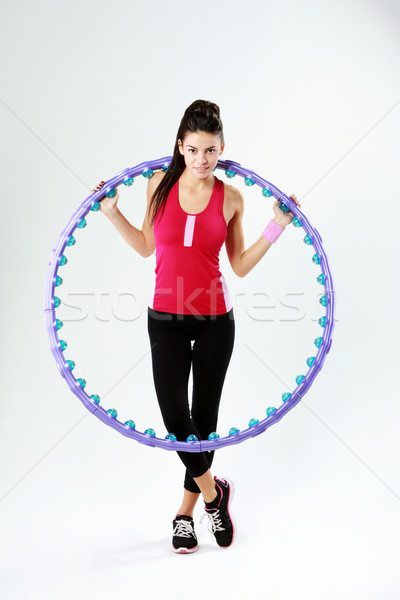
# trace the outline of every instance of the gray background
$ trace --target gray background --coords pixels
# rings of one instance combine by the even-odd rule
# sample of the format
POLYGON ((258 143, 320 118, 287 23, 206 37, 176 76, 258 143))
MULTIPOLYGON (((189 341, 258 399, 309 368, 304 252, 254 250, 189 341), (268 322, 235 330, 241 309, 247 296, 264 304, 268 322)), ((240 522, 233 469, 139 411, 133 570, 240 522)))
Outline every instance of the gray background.
MULTIPOLYGON (((397 200, 400 186, 393 167, 399 152, 399 5, 396 1, 218 2, 47 2, 4 4, 1 25, 1 129, 2 217, 1 221, 2 315, 0 439, 0 593, 5 599, 220 598, 221 588, 229 598, 399 598, 399 413, 397 376, 399 321, 398 237, 397 200), (238 527, 237 542, 225 552, 214 544, 204 522, 200 527, 201 500, 194 515, 201 550, 186 558, 171 553, 172 519, 182 500, 183 466, 176 454, 146 447, 121 436, 89 414, 60 377, 50 351, 43 317, 45 282, 50 254, 71 215, 97 183, 132 165, 171 154, 179 122, 187 105, 201 97, 220 105, 226 141, 224 156, 256 171, 288 194, 296 193, 306 214, 321 233, 333 273, 337 299, 333 347, 309 394, 281 422, 253 440, 218 451, 212 472, 232 478, 237 488, 233 508, 238 527)), ((89 214, 87 229, 77 232, 77 245, 69 250, 64 280, 65 334, 77 370, 121 417, 134 418, 140 431, 151 426, 164 435, 153 387, 146 324, 146 303, 155 264, 154 256, 145 260, 131 249, 101 214, 89 214)), ((320 334, 317 273, 300 231, 291 226, 245 279, 235 277, 223 247, 220 266, 235 302, 236 343, 221 402, 220 433, 235 424, 244 429, 250 416, 262 418, 267 406, 277 404, 315 349, 313 339, 320 334)), ((244 224, 246 248, 256 241, 272 214, 272 203, 237 179, 229 182, 243 188, 246 200, 244 224)), ((120 189, 120 208, 133 224, 141 228, 145 206, 145 180, 138 178, 132 188, 120 189)))

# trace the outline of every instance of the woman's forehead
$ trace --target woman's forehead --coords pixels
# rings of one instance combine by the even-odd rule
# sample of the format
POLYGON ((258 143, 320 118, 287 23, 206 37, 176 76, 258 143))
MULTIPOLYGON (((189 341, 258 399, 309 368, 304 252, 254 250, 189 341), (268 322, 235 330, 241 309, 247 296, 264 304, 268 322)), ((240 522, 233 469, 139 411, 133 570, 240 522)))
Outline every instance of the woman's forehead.
POLYGON ((196 148, 208 148, 214 146, 218 146, 220 143, 219 136, 214 134, 202 131, 197 132, 189 132, 185 135, 184 140, 184 145, 190 145, 196 148))

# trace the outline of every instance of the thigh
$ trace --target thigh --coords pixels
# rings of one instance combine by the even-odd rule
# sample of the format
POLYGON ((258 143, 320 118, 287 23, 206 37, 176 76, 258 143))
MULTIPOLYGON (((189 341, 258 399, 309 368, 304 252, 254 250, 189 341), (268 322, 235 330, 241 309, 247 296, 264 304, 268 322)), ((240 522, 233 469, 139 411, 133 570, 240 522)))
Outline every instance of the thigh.
POLYGON ((233 349, 235 336, 235 324, 232 312, 230 318, 226 317, 206 323, 197 336, 193 346, 193 385, 192 414, 193 420, 197 428, 202 430, 202 436, 211 431, 204 432, 204 428, 215 427, 217 418, 219 403, 226 374, 230 361, 233 349))
POLYGON ((184 329, 175 323, 166 321, 159 321, 148 315, 148 330, 151 348, 154 383, 159 404, 163 414, 177 412, 184 413, 186 418, 189 414, 188 399, 188 383, 192 358, 191 341, 184 329))

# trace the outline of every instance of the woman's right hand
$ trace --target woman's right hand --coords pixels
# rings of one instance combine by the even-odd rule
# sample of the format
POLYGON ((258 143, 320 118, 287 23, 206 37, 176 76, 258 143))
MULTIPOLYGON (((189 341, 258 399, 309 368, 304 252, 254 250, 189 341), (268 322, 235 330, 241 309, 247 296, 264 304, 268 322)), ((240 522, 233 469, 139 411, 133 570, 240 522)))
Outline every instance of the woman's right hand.
MULTIPOLYGON (((105 213, 115 209, 117 205, 119 198, 118 188, 116 188, 116 195, 112 198, 105 196, 99 200, 101 212, 105 213)), ((92 190, 93 193, 101 190, 105 183, 106 182, 102 181, 92 190)))

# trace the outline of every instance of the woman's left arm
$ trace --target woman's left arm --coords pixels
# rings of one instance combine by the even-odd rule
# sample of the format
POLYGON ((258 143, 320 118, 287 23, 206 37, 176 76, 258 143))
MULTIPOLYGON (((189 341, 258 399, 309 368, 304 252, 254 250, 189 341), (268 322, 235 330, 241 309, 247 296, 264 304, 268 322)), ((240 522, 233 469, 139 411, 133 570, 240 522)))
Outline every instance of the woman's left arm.
MULTIPOLYGON (((228 224, 227 236, 225 242, 228 257, 233 270, 237 276, 242 278, 250 272, 266 253, 273 244, 262 235, 252 246, 245 250, 244 245, 244 237, 242 225, 242 221, 244 209, 244 198, 242 192, 236 188, 235 199, 235 212, 228 224)), ((279 208, 279 202, 277 201, 273 204, 274 216, 273 221, 282 227, 286 227, 287 224, 291 223, 294 217, 291 212, 285 213, 279 208)), ((301 206, 297 200, 296 196, 292 195, 291 197, 298 206, 301 206)))

